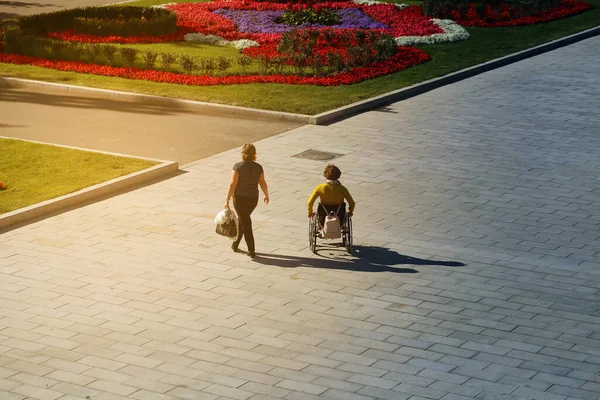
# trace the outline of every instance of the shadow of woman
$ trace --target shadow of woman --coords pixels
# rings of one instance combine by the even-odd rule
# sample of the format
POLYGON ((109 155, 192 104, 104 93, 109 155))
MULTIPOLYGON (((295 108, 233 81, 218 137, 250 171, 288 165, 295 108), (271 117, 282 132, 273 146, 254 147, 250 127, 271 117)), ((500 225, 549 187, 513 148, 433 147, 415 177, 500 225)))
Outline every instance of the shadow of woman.
POLYGON ((289 255, 271 254, 258 254, 254 261, 261 264, 289 268, 303 267, 346 270, 350 271, 371 272, 418 273, 414 268, 397 267, 401 265, 435 265, 453 267, 465 266, 463 262, 449 261, 443 261, 422 259, 403 255, 393 250, 381 247, 373 246, 355 246, 352 255, 342 253, 342 249, 330 246, 329 247, 318 249, 317 254, 321 258, 313 258, 289 255), (334 257, 321 255, 324 252, 329 252, 334 257), (340 255, 336 256, 335 253, 330 252, 338 250, 340 255))

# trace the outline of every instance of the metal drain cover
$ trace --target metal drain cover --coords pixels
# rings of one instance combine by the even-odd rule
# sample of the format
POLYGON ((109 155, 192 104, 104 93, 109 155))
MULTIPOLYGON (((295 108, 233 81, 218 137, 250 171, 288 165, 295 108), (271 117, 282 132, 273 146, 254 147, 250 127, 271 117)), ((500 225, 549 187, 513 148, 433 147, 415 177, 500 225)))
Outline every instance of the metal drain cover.
POLYGON ((318 161, 325 161, 334 159, 338 157, 343 156, 343 154, 339 154, 310 149, 295 155, 293 157, 308 159, 318 161))

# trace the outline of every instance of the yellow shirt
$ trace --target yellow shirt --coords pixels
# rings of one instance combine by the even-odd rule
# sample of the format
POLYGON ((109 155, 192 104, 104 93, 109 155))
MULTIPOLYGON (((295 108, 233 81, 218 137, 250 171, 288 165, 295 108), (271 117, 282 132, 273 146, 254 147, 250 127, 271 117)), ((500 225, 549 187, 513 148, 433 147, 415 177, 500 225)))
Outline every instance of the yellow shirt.
POLYGON ((308 215, 312 214, 314 204, 317 197, 320 197, 320 202, 325 205, 340 205, 346 200, 349 206, 348 213, 353 213, 355 206, 355 202, 347 189, 342 185, 338 183, 325 183, 317 186, 309 198, 308 203, 308 215))

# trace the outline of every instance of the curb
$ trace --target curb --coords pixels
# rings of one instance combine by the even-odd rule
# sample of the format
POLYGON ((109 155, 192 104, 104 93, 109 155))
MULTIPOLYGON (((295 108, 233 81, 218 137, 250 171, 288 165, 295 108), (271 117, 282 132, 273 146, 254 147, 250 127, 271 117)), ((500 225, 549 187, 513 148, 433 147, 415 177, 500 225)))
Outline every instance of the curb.
POLYGON ((600 34, 600 25, 592 28, 531 48, 436 78, 425 81, 368 99, 315 115, 298 114, 203 102, 104 89, 6 77, 0 76, 0 87, 40 87, 56 89, 58 91, 94 94, 98 97, 107 99, 116 98, 149 104, 228 116, 233 116, 297 122, 316 125, 327 125, 367 111, 386 106, 394 102, 408 99, 446 85, 450 84, 562 47, 596 36, 600 34))
POLYGON ((381 107, 422 94, 440 87, 460 81, 528 58, 596 36, 600 34, 600 25, 596 27, 518 52, 446 75, 428 80, 365 100, 315 115, 309 117, 309 123, 316 125, 327 125, 350 117, 355 115, 381 107))
POLYGON ((209 114, 213 114, 261 119, 289 121, 308 124, 310 116, 306 115, 266 110, 204 102, 127 92, 81 86, 0 76, 0 87, 11 87, 42 88, 55 90, 56 92, 73 93, 80 93, 104 99, 111 99, 116 98, 122 100, 167 107, 201 112, 209 114))
MULTIPOLYGON (((53 215, 59 214, 65 211, 121 193, 136 187, 146 185, 173 175, 180 171, 178 162, 141 157, 135 157, 118 153, 105 152, 69 146, 58 145, 38 141, 22 140, 24 141, 90 152, 160 162, 158 165, 104 182, 52 199, 0 215, 0 233, 4 232, 53 215)), ((0 138, 19 140, 14 138, 0 136, 0 138)))

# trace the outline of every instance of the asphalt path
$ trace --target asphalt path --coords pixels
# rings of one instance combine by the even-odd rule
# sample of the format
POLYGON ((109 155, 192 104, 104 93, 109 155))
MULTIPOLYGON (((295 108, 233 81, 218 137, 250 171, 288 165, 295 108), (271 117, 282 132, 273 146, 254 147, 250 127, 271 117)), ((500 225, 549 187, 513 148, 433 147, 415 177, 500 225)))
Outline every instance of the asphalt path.
POLYGON ((119 153, 177 161, 184 164, 295 128, 302 124, 292 122, 203 114, 175 107, 167 107, 114 99, 110 100, 89 96, 18 88, 2 87, 0 91, 0 136, 5 136, 119 153))
POLYGON ((86 6, 96 6, 107 5, 116 2, 109 0, 51 0, 47 1, 43 0, 30 0, 28 1, 0 1, 0 19, 26 15, 42 13, 86 6))

